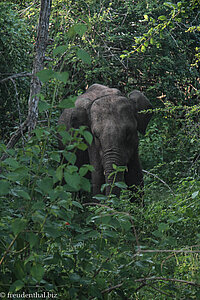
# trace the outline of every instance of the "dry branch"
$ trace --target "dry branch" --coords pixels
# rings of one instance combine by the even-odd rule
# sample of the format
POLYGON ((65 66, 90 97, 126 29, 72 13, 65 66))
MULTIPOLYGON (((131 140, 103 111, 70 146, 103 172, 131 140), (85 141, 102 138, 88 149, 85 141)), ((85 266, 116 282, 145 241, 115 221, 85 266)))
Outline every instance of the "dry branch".
MULTIPOLYGON (((32 74, 27 72, 20 72, 22 73, 12 74, 5 78, 1 80, 0 79, 0 83, 2 83, 8 80, 15 79, 23 77, 28 77, 32 76, 32 74)), ((0 74, 1 77, 3 75, 1 74, 0 74)))

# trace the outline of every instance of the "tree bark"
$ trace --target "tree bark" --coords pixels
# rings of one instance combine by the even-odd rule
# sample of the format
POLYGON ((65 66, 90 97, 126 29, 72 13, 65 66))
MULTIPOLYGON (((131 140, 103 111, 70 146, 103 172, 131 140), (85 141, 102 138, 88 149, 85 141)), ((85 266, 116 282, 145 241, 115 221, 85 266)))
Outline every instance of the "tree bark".
MULTIPOLYGON (((48 37, 49 19, 50 17, 52 0, 41 0, 39 21, 37 34, 37 38, 35 48, 35 58, 33 64, 32 74, 32 78, 30 86, 30 91, 28 103, 28 115, 26 119, 11 137, 7 145, 7 149, 11 149, 17 143, 24 133, 28 131, 30 136, 32 130, 34 129, 37 123, 38 115, 38 103, 39 99, 38 95, 41 89, 41 82, 35 74, 40 71, 44 68, 45 54, 46 48, 48 41, 48 37)), ((7 156, 6 152, 1 158, 3 161, 7 156)))
POLYGON ((39 21, 37 37, 36 44, 36 52, 32 73, 33 76, 31 81, 31 85, 29 99, 28 123, 28 127, 29 135, 36 125, 38 117, 38 105, 39 99, 38 94, 40 93, 41 87, 41 82, 37 76, 36 77, 36 73, 40 71, 44 68, 45 54, 46 48, 48 41, 48 36, 49 20, 51 9, 52 0, 41 0, 40 14, 39 21))

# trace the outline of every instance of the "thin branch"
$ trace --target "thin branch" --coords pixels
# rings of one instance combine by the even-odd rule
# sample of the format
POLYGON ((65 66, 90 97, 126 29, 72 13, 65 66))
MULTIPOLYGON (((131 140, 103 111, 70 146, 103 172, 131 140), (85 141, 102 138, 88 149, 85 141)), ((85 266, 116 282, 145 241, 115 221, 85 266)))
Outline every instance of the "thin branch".
POLYGON ((0 261, 0 266, 2 264, 6 256, 9 252, 16 240, 19 234, 17 234, 10 244, 9 246, 6 250, 3 256, 0 261))
POLYGON ((195 286, 199 286, 200 288, 200 284, 190 281, 183 280, 172 278, 155 277, 154 277, 148 277, 144 278, 136 279, 135 282, 140 282, 149 281, 147 280, 152 281, 168 281, 181 283, 190 285, 195 286))
POLYGON ((156 175, 152 173, 145 170, 142 170, 143 172, 147 174, 152 176, 157 179, 161 182, 166 186, 168 187, 168 188, 175 197, 175 194, 168 184, 163 180, 156 175))
POLYGON ((20 106, 19 95, 18 93, 16 84, 14 79, 12 77, 11 80, 14 86, 16 97, 18 109, 19 119, 21 132, 22 140, 22 144, 24 148, 24 142, 25 138, 23 134, 22 125, 22 116, 20 106))
POLYGON ((22 73, 12 74, 9 76, 1 80, 0 79, 0 83, 2 83, 8 80, 10 80, 23 77, 29 77, 34 76, 30 73, 26 72, 20 72, 22 73))
POLYGON ((138 253, 172 253, 170 252, 177 253, 200 253, 200 251, 186 250, 175 250, 171 249, 173 250, 138 250, 138 253))

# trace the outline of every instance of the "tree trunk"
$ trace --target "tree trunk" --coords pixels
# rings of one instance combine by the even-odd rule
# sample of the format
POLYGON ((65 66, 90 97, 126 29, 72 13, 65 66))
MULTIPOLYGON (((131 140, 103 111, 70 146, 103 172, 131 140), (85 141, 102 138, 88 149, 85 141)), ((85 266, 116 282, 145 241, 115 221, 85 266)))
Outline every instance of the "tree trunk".
MULTIPOLYGON (((19 140, 23 135, 28 130, 30 136, 32 130, 35 128, 37 122, 38 114, 38 105, 39 97, 37 96, 40 92, 41 88, 41 82, 35 74, 40 71, 44 68, 45 54, 48 39, 49 17, 50 17, 52 0, 41 0, 40 13, 38 28, 36 44, 35 49, 35 57, 33 65, 32 74, 32 78, 30 88, 30 93, 29 97, 28 106, 29 106, 27 119, 23 123, 16 131, 11 137, 7 145, 7 149, 12 149, 19 140)), ((1 158, 3 161, 7 156, 6 152, 1 158)))
POLYGON ((29 98, 28 125, 28 129, 29 135, 36 125, 38 117, 38 105, 39 97, 37 96, 40 92, 41 88, 41 82, 37 76, 36 77, 36 73, 40 71, 44 68, 45 54, 47 44, 48 40, 48 36, 49 20, 51 9, 52 0, 41 0, 40 14, 39 21, 37 37, 36 44, 36 52, 32 73, 33 76, 31 81, 31 85, 29 98))

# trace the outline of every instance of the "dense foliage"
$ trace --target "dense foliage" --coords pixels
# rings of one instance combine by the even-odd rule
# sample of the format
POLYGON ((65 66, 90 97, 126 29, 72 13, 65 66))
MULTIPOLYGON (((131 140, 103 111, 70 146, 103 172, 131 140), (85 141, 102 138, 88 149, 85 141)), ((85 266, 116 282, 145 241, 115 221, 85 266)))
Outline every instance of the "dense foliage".
MULTIPOLYGON (((39 122, 30 139, 24 138, 23 148, 20 144, 8 151, 2 141, 7 139, 14 127, 24 119, 27 111, 26 103, 28 98, 28 78, 18 77, 1 83, 1 134, 0 154, 7 153, 8 157, 1 162, 0 199, 1 210, 0 229, 0 297, 7 299, 12 294, 31 294, 34 299, 43 293, 50 298, 57 294, 57 299, 198 299, 200 295, 200 268, 199 253, 200 236, 199 232, 200 196, 199 162, 200 158, 199 95, 199 2, 194 0, 165 2, 152 0, 144 1, 97 1, 89 0, 83 1, 55 0, 53 4, 49 32, 51 40, 48 46, 46 68, 38 75, 43 83, 39 112, 39 122), (121 197, 99 195, 92 199, 90 193, 90 182, 84 176, 93 169, 89 164, 78 169, 75 165, 77 149, 85 150, 92 140, 91 134, 83 127, 66 132, 64 127, 55 125, 61 109, 73 105, 76 96, 94 82, 116 87, 126 93, 136 88, 144 92, 154 105, 154 117, 149 126, 145 137, 141 137, 140 148, 142 164, 145 171, 145 207, 141 207, 140 203, 130 203, 128 192, 124 183, 112 183, 122 188, 121 197), (67 163, 60 164, 60 152, 57 148, 57 131, 67 144, 64 154, 67 163), (68 184, 62 185, 63 177, 68 184)), ((18 72, 30 71, 32 55, 32 41, 35 37, 38 19, 39 5, 32 1, 12 1, 13 6, 2 2, 0 16, 1 32, 8 32, 0 37, 0 53, 4 62, 0 68, 1 79, 18 72)))
POLYGON ((0 6, 0 62, 1 60, 0 69, 0 80, 6 79, 10 76, 15 75, 20 73, 22 77, 20 79, 6 80, 0 84, 0 107, 1 111, 0 120, 0 139, 5 138, 22 120, 26 114, 27 95, 29 90, 29 79, 25 75, 30 69, 31 65, 30 64, 32 53, 32 47, 29 29, 26 23, 15 10, 15 6, 10 3, 2 3, 1 1, 0 6))

